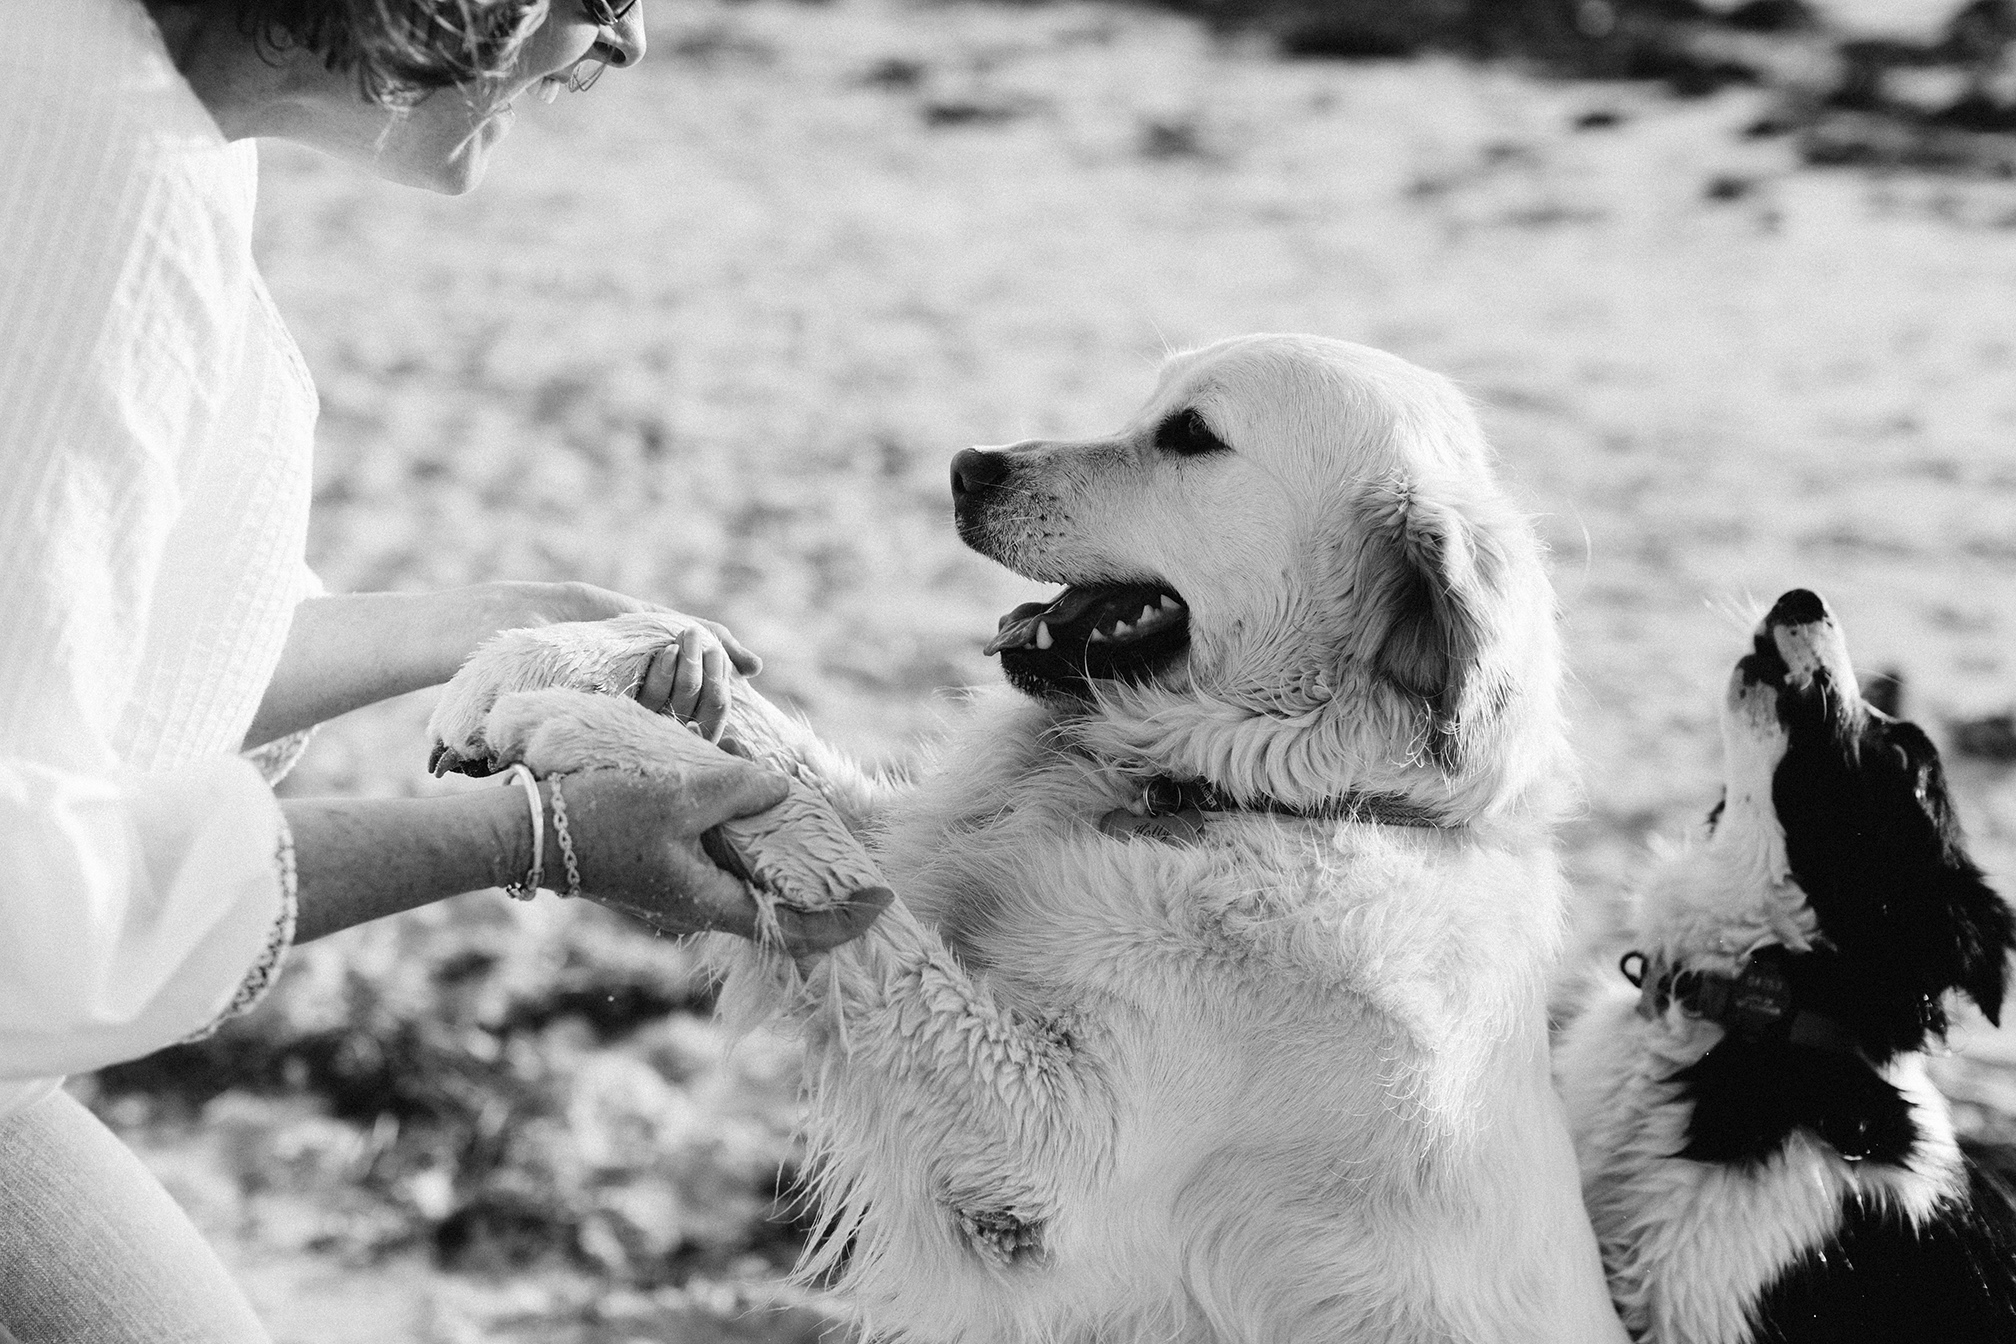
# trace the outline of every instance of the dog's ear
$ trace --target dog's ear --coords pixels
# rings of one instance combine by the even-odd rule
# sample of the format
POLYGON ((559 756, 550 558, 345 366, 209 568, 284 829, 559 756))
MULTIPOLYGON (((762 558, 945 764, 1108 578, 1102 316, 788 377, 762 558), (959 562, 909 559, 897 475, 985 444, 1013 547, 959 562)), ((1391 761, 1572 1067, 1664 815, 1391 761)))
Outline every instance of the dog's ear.
POLYGON ((1951 982, 1972 999, 1991 1023, 1997 1024, 2006 993, 2009 955, 2016 943, 2016 928, 2008 905, 1971 865, 1946 872, 1943 896, 1953 937, 1951 982))
POLYGON ((1905 779, 1911 787, 1919 816, 1918 827, 1905 833, 1913 837, 1895 848, 1898 854, 1922 855, 1935 874, 1926 893, 1941 909, 1931 918, 1921 907, 1910 919, 1920 936, 1900 938, 1893 954, 1914 945, 1924 948, 1916 963, 1928 976, 1923 988, 1936 997, 1955 987, 1972 999, 1990 1021, 1998 1023, 2007 988, 2009 955, 2016 946, 2016 916, 1967 853, 1937 748, 1918 725, 1903 720, 1890 725, 1885 739, 1919 767, 1905 779))
POLYGON ((1369 654, 1376 673, 1427 707, 1426 755, 1446 770, 1460 763, 1465 717, 1478 697, 1477 670, 1488 638, 1486 589, 1503 562, 1476 527, 1454 507, 1429 500, 1408 481, 1397 480, 1377 486, 1361 499, 1358 521, 1362 541, 1354 592, 1359 603, 1358 616, 1374 639, 1369 654))

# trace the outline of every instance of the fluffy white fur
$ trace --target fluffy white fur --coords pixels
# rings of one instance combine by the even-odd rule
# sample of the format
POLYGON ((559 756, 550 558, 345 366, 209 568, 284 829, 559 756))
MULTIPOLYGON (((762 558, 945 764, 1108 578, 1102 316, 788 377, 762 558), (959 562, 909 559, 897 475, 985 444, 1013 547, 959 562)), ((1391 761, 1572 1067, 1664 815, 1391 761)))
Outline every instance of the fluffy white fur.
MULTIPOLYGON (((1901 1055, 1881 1072, 1908 1099, 1920 1139, 1905 1167, 1848 1163, 1827 1145, 1801 1133, 1760 1169, 1682 1160, 1691 1108, 1670 1078, 1721 1042, 1725 1028, 1671 1005, 1656 1019, 1639 1016, 1640 993, 1615 972, 1615 950, 1591 982, 1589 1002, 1565 1032, 1555 1061, 1579 1156, 1585 1195, 1622 1317, 1642 1344, 1747 1344, 1757 1336, 1750 1314, 1760 1294, 1790 1264, 1834 1232, 1849 1194, 1896 1205, 1918 1224, 1964 1192, 1965 1176, 1946 1105, 1930 1085, 1920 1055, 1901 1055)), ((1772 802, 1773 774, 1788 745, 1767 684, 1746 684, 1739 670, 1731 675, 1721 717, 1725 767, 1724 807, 1711 836, 1666 856, 1650 873, 1635 901, 1629 947, 1674 966, 1732 975, 1756 949, 1776 944, 1804 951, 1818 934, 1814 914, 1788 868, 1785 837, 1772 802)), ((1778 632, 1779 653, 1802 682, 1824 662, 1845 697, 1857 694, 1855 678, 1838 627, 1832 621, 1778 632)))
POLYGON ((1642 1344, 1750 1344, 1757 1336, 1750 1312, 1759 1295, 1790 1264, 1834 1232, 1851 1193, 1892 1203, 1920 1224, 1964 1191, 1965 1177, 1947 1106, 1931 1086, 1920 1055, 1901 1055, 1881 1072, 1907 1096, 1920 1139, 1906 1168, 1847 1163, 1820 1141, 1801 1134, 1759 1170, 1674 1159, 1686 1145, 1687 1109, 1666 1077, 1700 1059, 1721 1037, 1721 1027, 1681 1018, 1677 1008, 1655 1023, 1637 1016, 1638 992, 1619 982, 1606 984, 1566 1036, 1558 1061, 1582 1166, 1585 1193, 1622 1317, 1642 1344))
MULTIPOLYGON (((918 1341, 1476 1341, 1619 1341, 1548 1067, 1543 991, 1559 939, 1564 892, 1549 834, 1563 763, 1552 599, 1532 533, 1497 490, 1473 414, 1448 383, 1387 354, 1314 338, 1254 336, 1172 359, 1141 417, 1109 439, 1012 447, 1021 488, 1045 506, 989 518, 974 544, 1027 576, 1065 583, 1152 577, 1181 593, 1192 617, 1189 657, 1147 686, 1106 686, 1092 703, 983 693, 909 786, 871 781, 740 687, 735 732, 785 735, 869 842, 899 900, 870 933, 800 978, 780 957, 736 947, 731 998, 787 1006, 808 1041, 818 1198, 829 1229, 809 1268, 835 1269, 874 1330, 918 1341), (1163 775, 1206 778, 1233 795, 1311 803, 1358 789, 1392 793, 1448 815, 1446 830, 1220 813, 1189 846, 1104 834, 1098 821, 1163 775), (1155 423, 1181 406, 1197 407, 1234 451, 1177 462, 1152 447, 1155 423)), ((495 693, 526 684, 524 647, 478 655, 444 703, 436 734, 465 755, 505 747, 542 771, 615 763, 648 770, 670 725, 631 714, 622 733, 486 733, 485 720, 557 722, 556 704, 495 693)), ((513 638, 564 645, 578 668, 559 684, 623 684, 603 627, 557 627, 513 638)), ((610 702, 552 691, 592 719, 610 702)))

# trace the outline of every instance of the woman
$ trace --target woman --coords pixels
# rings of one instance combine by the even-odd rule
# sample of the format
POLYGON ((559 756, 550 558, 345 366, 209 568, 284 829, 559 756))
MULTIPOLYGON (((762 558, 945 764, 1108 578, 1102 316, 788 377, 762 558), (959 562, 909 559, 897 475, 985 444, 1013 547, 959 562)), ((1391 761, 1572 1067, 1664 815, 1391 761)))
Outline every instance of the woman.
MULTIPOLYGON (((644 604, 581 585, 496 584, 432 595, 319 596, 302 564, 315 393, 254 269, 249 249, 257 135, 298 140, 402 183, 455 193, 472 188, 525 93, 545 98, 644 53, 641 13, 585 0, 0 0, 0 550, 0 1340, 263 1340, 245 1302, 164 1191, 105 1129, 56 1087, 63 1075, 146 1053, 204 1030, 258 1000, 287 945, 465 891, 500 885, 568 887, 551 782, 429 799, 279 802, 241 749, 282 740, 344 710, 446 679, 475 644, 504 627, 612 615, 644 604)), ((672 782, 587 772, 563 785, 582 889, 672 931, 754 928, 748 894, 702 857, 699 833, 782 799, 782 781, 727 756, 672 782)), ((719 627, 690 619, 635 693, 718 734, 730 660, 752 672, 755 660, 719 627)), ((786 929, 801 952, 857 934, 876 912, 861 908, 786 929)))

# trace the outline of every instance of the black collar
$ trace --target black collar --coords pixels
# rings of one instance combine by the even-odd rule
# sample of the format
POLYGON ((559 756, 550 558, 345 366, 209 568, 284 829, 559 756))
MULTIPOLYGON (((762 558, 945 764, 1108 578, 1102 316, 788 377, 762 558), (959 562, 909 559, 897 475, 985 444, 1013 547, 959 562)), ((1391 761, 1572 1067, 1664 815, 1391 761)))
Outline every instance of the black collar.
POLYGON ((1132 810, 1149 817, 1168 816, 1184 812, 1256 812, 1305 819, 1336 820, 1419 828, 1452 829, 1455 824, 1439 814, 1393 794, 1350 793, 1305 806, 1265 796, 1241 801, 1202 779, 1179 780, 1162 775, 1148 781, 1132 810))
POLYGON ((1669 1006, 1678 1005, 1686 1015, 1715 1022, 1734 1035, 1753 1042, 1773 1041, 1859 1057, 1860 1047, 1838 1020, 1797 1005, 1784 964, 1795 953, 1775 944, 1755 950, 1736 976, 1676 966, 1634 950, 1620 958, 1619 970, 1642 991, 1637 1013, 1650 1021, 1663 1015, 1669 1006))

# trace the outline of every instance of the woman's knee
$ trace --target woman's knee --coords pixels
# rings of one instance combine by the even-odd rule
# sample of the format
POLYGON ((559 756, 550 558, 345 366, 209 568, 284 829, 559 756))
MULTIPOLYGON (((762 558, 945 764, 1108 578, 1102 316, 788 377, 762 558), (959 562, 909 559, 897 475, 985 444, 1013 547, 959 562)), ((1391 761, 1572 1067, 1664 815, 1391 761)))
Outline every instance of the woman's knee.
POLYGON ((136 1156, 75 1099, 60 1091, 0 1122, 0 1320, 21 1344, 265 1344, 268 1338, 245 1299, 193 1224, 136 1156))

